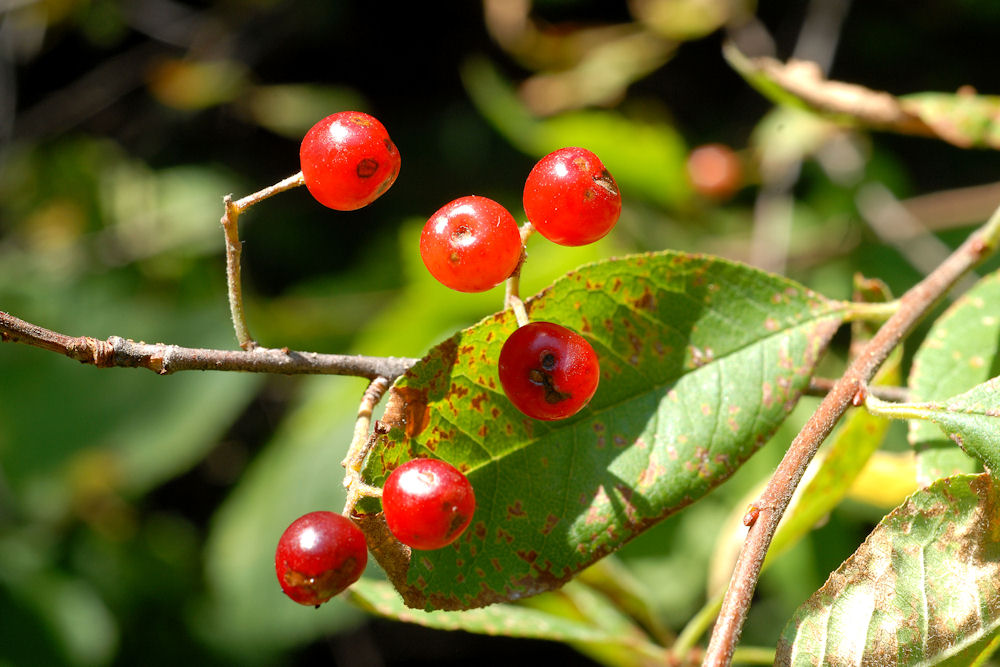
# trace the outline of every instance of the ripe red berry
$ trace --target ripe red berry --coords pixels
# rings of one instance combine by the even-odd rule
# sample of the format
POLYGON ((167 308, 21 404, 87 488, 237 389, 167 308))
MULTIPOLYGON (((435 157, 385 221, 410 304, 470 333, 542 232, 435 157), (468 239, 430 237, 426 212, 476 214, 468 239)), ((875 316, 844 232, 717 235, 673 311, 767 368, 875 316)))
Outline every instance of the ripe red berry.
POLYGON ((591 400, 598 386, 600 371, 597 356, 592 347, 582 336, 562 326, 548 322, 532 322, 517 329, 505 342, 499 355, 498 368, 500 382, 509 400, 522 412, 530 417, 541 420, 556 420, 565 418, 577 413, 591 400))
POLYGON ((544 157, 533 167, 526 180, 523 198, 524 209, 529 221, 545 238, 563 246, 576 246, 589 244, 605 236, 616 225, 621 209, 621 197, 616 182, 595 154, 583 148, 570 147, 560 149, 544 157))
POLYGON ((358 209, 374 201, 393 184, 399 172, 401 161, 400 155, 385 128, 376 118, 362 112, 344 111, 328 116, 313 126, 304 136, 300 149, 300 165, 306 187, 316 200, 330 208, 346 211, 358 209))
POLYGON ((481 292, 491 289, 508 278, 518 266, 522 251, 520 232, 512 215, 502 206, 493 200, 479 196, 465 196, 448 203, 432 215, 423 228, 420 240, 420 253, 426 267, 437 280, 446 286, 461 292, 481 292))
POLYGON ((418 550, 431 550, 444 547, 456 540, 470 523, 475 509, 475 499, 472 487, 465 475, 443 460, 418 458, 410 460, 393 470, 383 486, 382 502, 385 519, 389 529, 400 542, 418 550))
POLYGON ((696 192, 708 198, 722 201, 731 197, 743 184, 743 172, 740 159, 732 149, 722 144, 707 144, 694 149, 689 155, 686 166, 692 186, 696 192))
POLYGON ((358 527, 346 517, 327 511, 316 511, 304 515, 290 524, 279 540, 275 557, 275 565, 278 580, 284 592, 293 600, 303 605, 318 606, 344 590, 359 579, 367 564, 367 549, 364 536, 358 527))

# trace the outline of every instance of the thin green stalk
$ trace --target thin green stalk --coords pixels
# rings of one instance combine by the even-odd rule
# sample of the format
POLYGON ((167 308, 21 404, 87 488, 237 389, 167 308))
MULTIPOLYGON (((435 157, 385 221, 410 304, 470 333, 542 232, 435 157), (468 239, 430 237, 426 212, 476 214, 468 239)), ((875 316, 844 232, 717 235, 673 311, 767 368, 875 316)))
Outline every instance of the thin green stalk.
POLYGON ((869 413, 878 416, 895 419, 910 419, 927 420, 931 419, 931 415, 926 404, 918 403, 899 403, 887 402, 869 394, 865 400, 865 407, 869 413))
POLYGON ((877 303, 857 302, 847 302, 847 312, 845 316, 845 322, 853 322, 857 321, 870 322, 883 322, 889 319, 900 308, 900 303, 898 299, 893 301, 877 303))
POLYGON ((689 654, 699 640, 709 629, 715 621, 721 607, 723 597, 723 593, 718 593, 705 603, 701 609, 691 618, 679 634, 671 649, 673 655, 681 656, 689 654))

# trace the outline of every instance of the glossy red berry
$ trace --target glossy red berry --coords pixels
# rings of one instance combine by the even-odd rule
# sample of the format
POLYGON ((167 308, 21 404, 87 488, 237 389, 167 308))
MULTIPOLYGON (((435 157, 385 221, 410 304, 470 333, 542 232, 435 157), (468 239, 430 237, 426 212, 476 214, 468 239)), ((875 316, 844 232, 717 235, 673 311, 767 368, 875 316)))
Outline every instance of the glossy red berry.
POLYGON ((423 229, 420 240, 420 253, 426 267, 437 280, 446 286, 461 292, 481 292, 491 289, 508 278, 518 266, 522 251, 520 232, 512 215, 498 203, 482 196, 466 196, 454 200, 441 208, 430 217, 423 229))
POLYGON ((393 470, 383 486, 382 501, 385 520, 390 531, 402 543, 419 550, 431 550, 444 547, 456 540, 470 523, 475 509, 475 499, 472 487, 465 475, 443 460, 418 458, 410 460, 393 470))
POLYGON ((686 165, 688 176, 695 191, 705 197, 721 201, 731 198, 743 185, 743 171, 740 159, 732 149, 723 144, 707 144, 691 150, 686 165))
POLYGON ((526 180, 523 198, 524 209, 529 221, 545 238, 563 246, 576 246, 589 244, 605 236, 616 225, 621 209, 621 196, 615 181, 598 157, 590 151, 582 148, 568 147, 556 151, 544 157, 533 167, 526 180))
POLYGON ((316 511, 304 515, 292 522, 279 539, 275 557, 275 566, 278 580, 284 592, 293 600, 303 605, 318 606, 344 590, 359 579, 367 564, 367 549, 364 535, 354 523, 342 515, 327 511, 316 511))
POLYGON ((382 123, 368 114, 354 111, 344 111, 328 116, 313 126, 304 136, 300 149, 300 165, 306 187, 316 200, 330 208, 346 211, 358 209, 372 202, 386 191, 394 182, 399 172, 401 161, 400 155, 382 123))
POLYGON ((597 389, 600 373, 597 356, 592 347, 582 336, 562 326, 548 322, 532 322, 517 329, 505 342, 499 355, 498 368, 500 382, 509 400, 522 412, 530 417, 541 420, 558 420, 574 415, 588 404, 597 389))

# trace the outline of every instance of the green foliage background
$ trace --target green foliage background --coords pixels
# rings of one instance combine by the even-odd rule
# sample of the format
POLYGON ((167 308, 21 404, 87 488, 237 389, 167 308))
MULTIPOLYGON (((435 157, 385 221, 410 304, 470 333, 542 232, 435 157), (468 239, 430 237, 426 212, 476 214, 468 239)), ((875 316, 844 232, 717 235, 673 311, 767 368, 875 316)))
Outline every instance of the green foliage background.
MULTIPOLYGON (((517 95, 517 85, 538 70, 565 68, 591 54, 586 43, 564 42, 549 52, 503 48, 490 34, 479 2, 381 3, 362 2, 38 0, 0 11, 0 309, 63 333, 226 348, 235 346, 225 300, 220 197, 246 194, 296 172, 298 138, 316 119, 345 107, 367 110, 383 120, 404 157, 399 182, 373 206, 351 214, 325 210, 301 188, 257 206, 241 219, 250 329, 265 346, 414 357, 500 307, 501 293, 453 294, 432 280, 418 259, 416 240, 425 217, 454 197, 474 193, 496 198, 521 219, 520 186, 536 157, 562 145, 585 145, 599 153, 622 187, 626 205, 616 233, 589 248, 566 249, 531 240, 521 294, 532 294, 581 264, 614 255, 667 248, 749 260, 759 173, 729 202, 699 199, 686 182, 684 162, 690 146, 717 141, 735 146, 749 165, 804 161, 793 190, 787 276, 832 298, 849 298, 854 272, 882 278, 897 295, 922 275, 897 245, 884 243, 866 224, 856 198, 865 185, 882 184, 899 197, 1000 180, 995 152, 968 152, 924 138, 850 134, 859 163, 838 171, 811 155, 833 129, 799 113, 776 112, 722 60, 723 33, 710 16, 671 22, 675 47, 645 47, 647 57, 595 71, 634 72, 633 78, 551 116, 534 113, 517 95)), ((612 636, 566 622, 561 637, 582 651, 528 639, 476 638, 375 619, 341 598, 316 611, 287 603, 273 579, 273 546, 284 525, 306 510, 342 507, 341 467, 364 381, 351 378, 294 378, 198 373, 164 377, 129 369, 94 370, 24 345, 0 345, 0 665, 215 664, 503 664, 507 660, 618 664, 612 636)), ((842 28, 832 76, 901 94, 969 85, 995 93, 995 69, 983 58, 1000 26, 1000 12, 993 0, 931 1, 912 7, 889 2, 854 3, 842 28)), ((719 527, 768 473, 813 404, 806 398, 767 446, 716 492, 636 538, 617 557, 661 626, 677 631, 703 604, 719 527)), ((749 643, 774 647, 783 624, 896 501, 848 500, 766 572, 743 638, 749 643)), ((649 3, 549 0, 535 3, 535 15, 550 25, 630 24, 649 3)), ((783 58, 793 50, 806 3, 773 2, 757 12, 783 58)), ((933 238, 952 246, 989 212, 985 209, 939 215, 933 238)), ((573 587, 536 603, 544 612, 570 603, 614 629, 613 614, 573 587)), ((836 339, 825 369, 835 374, 847 340, 836 339)), ((892 427, 884 448, 905 450, 905 429, 892 427)), ((362 590, 384 592, 374 565, 362 590)), ((379 611, 371 593, 360 605, 379 611)))

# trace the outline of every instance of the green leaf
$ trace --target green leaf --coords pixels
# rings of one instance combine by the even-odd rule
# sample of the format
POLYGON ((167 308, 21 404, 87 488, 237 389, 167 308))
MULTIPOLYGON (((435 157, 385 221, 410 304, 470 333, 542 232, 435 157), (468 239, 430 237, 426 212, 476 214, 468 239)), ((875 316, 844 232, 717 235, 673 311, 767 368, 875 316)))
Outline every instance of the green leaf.
POLYGON ((968 453, 981 461, 995 474, 1000 474, 1000 385, 1000 376, 958 396, 938 402, 894 404, 870 399, 867 403, 869 410, 877 414, 891 417, 930 421, 940 427, 948 438, 968 453))
POLYGON ((543 595, 532 599, 529 605, 505 603, 478 609, 447 612, 428 612, 408 608, 391 585, 385 582, 363 579, 349 588, 349 600, 368 612, 387 618, 440 630, 459 630, 479 634, 554 641, 566 643, 603 664, 618 667, 638 667, 663 661, 665 654, 663 649, 651 643, 641 630, 624 617, 617 615, 608 600, 583 585, 567 587, 565 591, 543 595))
MULTIPOLYGON (((978 282, 976 286, 960 298, 935 322, 915 354, 908 381, 912 402, 937 401, 953 397, 1000 374, 1000 272, 994 272, 978 282)), ((938 478, 961 472, 980 472, 978 464, 942 435, 931 423, 916 420, 910 422, 909 439, 917 454, 918 480, 925 485, 938 478)))
POLYGON ((609 642, 615 638, 602 629, 578 620, 514 604, 500 604, 480 609, 451 612, 429 612, 411 609, 405 606, 398 594, 387 582, 363 579, 350 588, 348 594, 350 601, 369 612, 387 618, 441 630, 459 630, 486 635, 541 639, 556 641, 609 642))
POLYGON ((982 461, 994 475, 1000 474, 1000 376, 978 386, 963 394, 941 404, 929 404, 934 413, 931 420, 939 426, 949 438, 958 444, 964 450, 982 461))
POLYGON ((968 665, 991 649, 1000 628, 1000 514, 997 510, 1000 495, 990 475, 962 475, 944 479, 916 493, 881 521, 866 541, 797 612, 785 628, 778 645, 778 664, 821 664, 968 665))
POLYGON ((497 314, 443 342, 396 383, 383 420, 391 431, 376 438, 364 470, 366 482, 380 486, 388 470, 417 455, 446 459, 465 471, 476 489, 478 508, 469 531, 455 545, 438 551, 410 553, 388 537, 374 499, 359 505, 374 553, 410 607, 446 609, 469 608, 527 596, 560 586, 576 573, 663 518, 695 501, 727 478, 762 444, 784 419, 807 384, 815 362, 844 316, 844 303, 831 301, 789 280, 717 258, 666 252, 594 263, 568 275, 528 303, 531 319, 554 321, 577 330, 592 343, 601 361, 601 384, 588 408, 568 420, 548 423, 532 421, 516 411, 500 390, 495 365, 501 346, 516 325, 511 312, 497 314))

